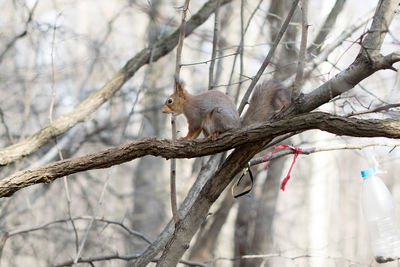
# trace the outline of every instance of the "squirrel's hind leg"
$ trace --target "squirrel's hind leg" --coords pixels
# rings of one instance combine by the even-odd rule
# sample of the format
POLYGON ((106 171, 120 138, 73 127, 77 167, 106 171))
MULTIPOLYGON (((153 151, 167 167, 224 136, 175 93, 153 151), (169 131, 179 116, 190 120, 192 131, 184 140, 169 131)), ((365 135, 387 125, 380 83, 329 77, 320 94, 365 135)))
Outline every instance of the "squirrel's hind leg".
POLYGON ((210 134, 206 137, 209 139, 215 140, 218 136, 219 133, 217 132, 215 132, 210 134))
POLYGON ((185 137, 181 137, 177 139, 179 140, 184 140, 195 139, 199 136, 201 132, 201 128, 199 127, 200 128, 196 128, 192 130, 190 128, 186 136, 185 137))

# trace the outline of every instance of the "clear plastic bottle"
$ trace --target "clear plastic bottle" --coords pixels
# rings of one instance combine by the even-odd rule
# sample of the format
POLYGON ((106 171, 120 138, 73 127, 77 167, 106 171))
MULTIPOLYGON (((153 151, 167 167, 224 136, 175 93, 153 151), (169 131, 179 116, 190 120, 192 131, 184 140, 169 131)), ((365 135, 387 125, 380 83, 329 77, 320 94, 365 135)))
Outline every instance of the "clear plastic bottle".
POLYGON ((396 219, 395 212, 394 201, 388 189, 381 179, 376 174, 376 168, 372 168, 361 171, 363 179, 362 192, 361 196, 363 213, 369 229, 372 247, 375 256, 375 260, 379 263, 382 263, 395 260, 400 258, 400 237, 398 225, 396 219))

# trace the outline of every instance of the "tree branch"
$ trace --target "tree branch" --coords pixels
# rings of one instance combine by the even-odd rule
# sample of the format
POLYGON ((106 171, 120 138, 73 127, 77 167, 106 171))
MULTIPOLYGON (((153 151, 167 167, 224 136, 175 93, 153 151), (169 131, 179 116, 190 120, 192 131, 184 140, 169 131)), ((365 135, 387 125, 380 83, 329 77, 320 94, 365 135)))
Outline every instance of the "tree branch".
POLYGON ((366 78, 370 76, 378 70, 389 69, 394 70, 393 64, 400 61, 400 55, 398 51, 385 56, 380 55, 375 57, 374 61, 369 61, 359 57, 347 68, 336 75, 331 79, 320 86, 313 91, 300 97, 297 101, 296 105, 292 105, 289 109, 285 111, 282 115, 301 113, 309 112, 328 102, 335 97, 349 90, 366 78))
POLYGON ((399 1, 391 0, 393 1, 380 0, 377 7, 371 26, 367 34, 363 40, 361 46, 360 55, 370 58, 376 56, 380 54, 380 49, 392 20, 396 9, 399 4, 399 1))
MULTIPOLYGON (((174 49, 178 42, 179 36, 179 28, 175 32, 159 41, 153 46, 145 48, 128 61, 104 86, 89 96, 72 111, 66 114, 61 116, 36 133, 24 140, 18 143, 2 149, 0 149, 0 165, 6 165, 34 152, 54 137, 65 132, 78 123, 86 120, 88 116, 96 110, 104 103, 110 99, 123 85, 127 81, 143 66, 149 62, 152 54, 154 62, 170 52, 174 49)), ((217 0, 210 0, 195 14, 187 21, 186 30, 186 36, 191 34, 195 29, 207 20, 210 15, 215 11, 217 0)), ((221 5, 231 2, 231 0, 222 0, 221 5)))
MULTIPOLYGON (((387 141, 378 140, 362 143, 351 144, 343 143, 345 144, 328 145, 324 146, 312 147, 305 148, 301 147, 302 150, 302 154, 309 155, 314 153, 321 152, 341 150, 360 150, 368 147, 375 146, 380 146, 395 147, 400 146, 400 141, 396 140, 397 141, 387 141)), ((279 151, 267 157, 259 157, 251 159, 249 162, 251 166, 257 165, 266 162, 277 159, 284 156, 297 153, 292 149, 289 148, 284 150, 279 151)))
POLYGON ((217 153, 242 146, 247 146, 253 143, 262 142, 267 139, 291 132, 318 129, 340 135, 363 137, 379 137, 400 138, 400 121, 390 119, 382 120, 366 120, 336 116, 320 112, 314 112, 272 122, 253 125, 239 130, 226 132, 214 140, 202 139, 187 141, 174 142, 170 140, 151 137, 140 139, 114 148, 84 156, 60 161, 37 168, 18 172, 0 181, 0 197, 10 196, 20 189, 38 183, 49 183, 60 177, 78 172, 94 169, 105 168, 126 162, 147 155, 160 156, 166 158, 193 158, 217 153))
POLYGON ((298 61, 296 73, 295 80, 292 90, 291 100, 294 101, 297 99, 301 92, 301 87, 303 79, 305 62, 306 58, 307 51, 307 47, 308 23, 308 17, 307 19, 308 13, 308 0, 302 0, 301 5, 301 12, 302 16, 301 20, 302 24, 301 39, 300 48, 298 57, 298 61))
POLYGON ((400 56, 399 51, 386 56, 380 55, 380 48, 389 26, 393 18, 394 13, 399 3, 399 0, 395 1, 380 1, 376 10, 371 27, 361 43, 361 49, 355 61, 347 68, 339 73, 334 77, 310 93, 300 97, 295 104, 283 114, 297 114, 311 111, 328 102, 335 97, 349 90, 363 80, 379 70, 386 69, 395 69, 392 65, 396 62, 400 61, 400 56))
MULTIPOLYGON (((130 261, 136 259, 141 255, 137 254, 120 254, 117 252, 112 254, 95 256, 81 257, 78 259, 78 263, 91 263, 99 261, 119 260, 130 261)), ((203 267, 209 267, 209 265, 200 262, 185 260, 179 260, 179 262, 188 266, 203 267)), ((56 267, 71 266, 75 264, 73 260, 69 260, 61 263, 53 264, 55 265, 50 265, 50 267, 56 267)), ((158 258, 154 258, 151 262, 158 262, 159 260, 158 258)))
MULTIPOLYGON (((181 59, 182 53, 185 34, 186 18, 190 0, 185 0, 185 2, 182 10, 182 14, 180 30, 177 49, 176 55, 175 76, 175 87, 177 88, 179 80, 181 65, 181 59)), ((179 220, 179 214, 177 205, 176 186, 176 159, 172 158, 170 162, 170 195, 171 209, 174 220, 176 224, 179 220)), ((176 141, 177 137, 176 118, 175 114, 171 114, 171 124, 172 140, 176 141)), ((217 5, 217 10, 219 7, 219 2, 217 5)))

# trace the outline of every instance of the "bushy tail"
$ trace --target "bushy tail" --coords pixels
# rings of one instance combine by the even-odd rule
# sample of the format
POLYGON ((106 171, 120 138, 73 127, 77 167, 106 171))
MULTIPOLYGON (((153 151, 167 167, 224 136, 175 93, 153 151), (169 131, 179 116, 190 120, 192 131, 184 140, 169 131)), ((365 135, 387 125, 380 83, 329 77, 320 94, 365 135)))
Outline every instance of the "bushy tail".
POLYGON ((251 124, 265 121, 271 119, 273 115, 277 113, 290 105, 291 99, 290 93, 288 89, 284 87, 281 83, 273 80, 268 80, 256 86, 251 97, 248 108, 246 112, 241 121, 242 126, 247 126, 251 124))

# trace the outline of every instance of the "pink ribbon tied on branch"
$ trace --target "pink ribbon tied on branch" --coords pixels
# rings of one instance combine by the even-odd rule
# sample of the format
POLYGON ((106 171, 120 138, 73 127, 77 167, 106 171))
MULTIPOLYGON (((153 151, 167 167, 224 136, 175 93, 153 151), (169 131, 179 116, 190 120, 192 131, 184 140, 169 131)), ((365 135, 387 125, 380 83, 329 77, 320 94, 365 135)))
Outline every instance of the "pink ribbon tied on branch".
MULTIPOLYGON (((297 158, 300 153, 304 153, 302 149, 301 148, 297 148, 289 145, 280 145, 278 146, 274 146, 274 150, 269 153, 262 158, 264 160, 269 157, 272 157, 273 154, 280 149, 289 148, 294 151, 294 155, 293 160, 287 175, 282 181, 280 187, 283 192, 285 189, 285 187, 290 178, 290 175, 297 158)), ((269 168, 268 164, 270 160, 269 160, 267 161, 266 162, 266 166, 267 170, 269 168)))

